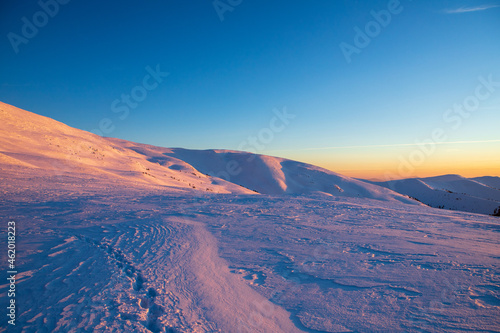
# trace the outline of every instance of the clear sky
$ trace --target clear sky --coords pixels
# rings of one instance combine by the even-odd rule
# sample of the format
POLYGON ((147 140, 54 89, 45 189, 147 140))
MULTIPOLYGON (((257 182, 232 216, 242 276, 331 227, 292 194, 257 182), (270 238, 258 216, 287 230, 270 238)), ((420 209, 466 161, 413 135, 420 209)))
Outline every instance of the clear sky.
POLYGON ((47 0, 24 2, 7 0, 0 3, 0 101, 55 119, 74 127, 114 137, 167 147, 241 149, 313 163, 350 176, 382 179, 457 173, 467 176, 500 175, 500 1, 431 0, 349 1, 322 0, 314 1, 211 0, 207 1, 107 1, 47 0))

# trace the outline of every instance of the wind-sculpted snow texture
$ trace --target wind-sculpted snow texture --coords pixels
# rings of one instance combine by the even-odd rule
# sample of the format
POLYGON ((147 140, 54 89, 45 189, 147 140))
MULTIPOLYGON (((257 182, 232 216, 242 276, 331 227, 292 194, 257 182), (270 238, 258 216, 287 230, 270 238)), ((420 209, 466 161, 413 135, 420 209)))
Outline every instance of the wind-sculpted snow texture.
MULTIPOLYGON (((75 332, 83 331, 190 332, 304 332, 441 331, 445 330, 494 332, 500 329, 500 249, 498 245, 500 224, 497 218, 372 200, 347 198, 234 195, 210 195, 202 197, 156 193, 129 196, 115 193, 109 195, 69 196, 46 202, 36 197, 19 199, 2 197, 1 215, 15 218, 18 226, 18 293, 19 315, 16 327, 18 331, 75 332)), ((2 300, 6 300, 4 283, 2 300)))
MULTIPOLYGON (((4 104, 0 104, 0 213, 4 222, 2 248, 6 249, 7 220, 16 220, 17 315, 15 328, 8 324, 4 313, 0 331, 25 332, 454 332, 500 332, 500 221, 498 217, 430 208, 398 193, 306 164, 267 156, 221 150, 199 151, 162 148, 97 136, 4 104)), ((0 285, 0 308, 7 309, 8 280, 0 285)), ((496 179, 484 178, 476 181, 491 187, 496 179)), ((0 259, 6 272, 7 252, 3 250, 0 259)))

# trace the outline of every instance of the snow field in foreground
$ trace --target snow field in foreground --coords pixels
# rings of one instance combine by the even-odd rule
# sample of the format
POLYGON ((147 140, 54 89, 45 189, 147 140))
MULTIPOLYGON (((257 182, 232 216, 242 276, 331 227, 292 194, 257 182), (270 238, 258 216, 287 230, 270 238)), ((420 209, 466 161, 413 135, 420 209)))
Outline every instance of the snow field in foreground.
POLYGON ((366 199, 345 198, 237 195, 209 195, 203 197, 158 193, 147 195, 74 195, 55 200, 2 201, 1 215, 15 217, 18 229, 18 329, 43 332, 114 331, 158 332, 348 332, 399 331, 403 332, 440 331, 498 331, 500 327, 499 223, 497 218, 366 199))

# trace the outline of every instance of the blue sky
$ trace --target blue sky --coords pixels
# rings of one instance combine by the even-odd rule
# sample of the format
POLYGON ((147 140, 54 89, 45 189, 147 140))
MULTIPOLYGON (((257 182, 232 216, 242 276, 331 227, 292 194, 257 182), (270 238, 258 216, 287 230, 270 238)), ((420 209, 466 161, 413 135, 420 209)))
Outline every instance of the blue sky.
POLYGON ((500 169, 500 134, 500 87, 496 87, 456 129, 442 118, 447 110, 474 95, 481 79, 500 81, 500 1, 330 1, 261 1, 257 0, 180 1, 151 1, 146 4, 133 1, 107 2, 66 0, 54 5, 56 0, 26 3, 8 0, 0 5, 0 24, 2 37, 0 45, 0 100, 84 130, 96 130, 106 118, 105 135, 167 147, 238 149, 251 136, 263 135, 275 115, 274 110, 285 110, 295 116, 283 129, 259 143, 257 152, 311 162, 349 175, 380 178, 385 172, 398 169, 402 159, 409 158, 416 148, 411 144, 430 138, 433 130, 440 127, 447 136, 424 161, 416 165, 411 176, 453 172, 471 175, 493 174, 500 169), (355 38, 359 29, 370 41, 347 59, 340 46, 344 43, 356 47, 355 38), (390 22, 378 23, 372 14, 381 13, 390 13, 390 22), (146 76, 157 69, 168 74, 157 81, 146 76), (134 92, 138 99, 128 106, 121 98, 134 92), (26 35, 26 21, 38 30, 34 36, 26 35), (124 105, 130 112, 113 112, 124 105), (471 166, 471 158, 479 162, 471 166))

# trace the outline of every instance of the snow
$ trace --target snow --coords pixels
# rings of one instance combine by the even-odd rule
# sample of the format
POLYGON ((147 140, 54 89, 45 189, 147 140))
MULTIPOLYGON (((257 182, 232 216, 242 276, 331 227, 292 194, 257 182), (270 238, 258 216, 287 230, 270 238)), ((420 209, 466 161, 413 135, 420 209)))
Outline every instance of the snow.
MULTIPOLYGON (((491 216, 430 208, 385 188, 346 177, 311 165, 267 156, 220 150, 201 151, 163 148, 96 136, 4 104, 0 104, 0 199, 0 215, 16 221, 18 281, 16 287, 17 320, 15 329, 2 322, 0 331, 53 332, 387 332, 500 331, 500 219, 491 216)), ((0 307, 6 308, 6 281, 1 287, 0 307)), ((446 180, 457 189, 465 180, 446 180)), ((1 261, 6 262, 6 251, 1 251, 1 261)))
POLYGON ((188 163, 201 172, 208 174, 222 177, 234 183, 262 194, 321 194, 337 196, 362 197, 390 201, 399 201, 411 204, 416 204, 413 200, 378 186, 347 177, 322 168, 304 163, 268 156, 235 151, 221 150, 190 150, 177 148, 167 155, 174 156, 188 163), (227 171, 228 165, 231 166, 232 173, 227 171))
POLYGON ((483 214, 493 214, 495 210, 500 207, 500 177, 482 177, 469 179, 458 175, 446 175, 436 177, 407 179, 373 183, 415 198, 429 206, 447 209, 464 211, 483 214))
POLYGON ((499 189, 500 191, 500 177, 496 177, 487 176, 483 177, 471 178, 475 181, 486 186, 488 186, 495 189, 499 189))
POLYGON ((56 201, 5 202, 1 212, 4 216, 15 216, 18 224, 19 271, 31 271, 18 285, 18 302, 23 305, 18 325, 29 331, 42 328, 66 332, 90 329, 101 331, 166 331, 170 328, 180 332, 289 332, 314 330, 324 332, 353 331, 390 331, 499 330, 500 287, 498 234, 500 226, 498 218, 367 199, 317 196, 309 197, 266 196, 223 194, 198 197, 190 194, 176 195, 159 191, 148 195, 96 193, 90 197, 75 195, 56 201))

